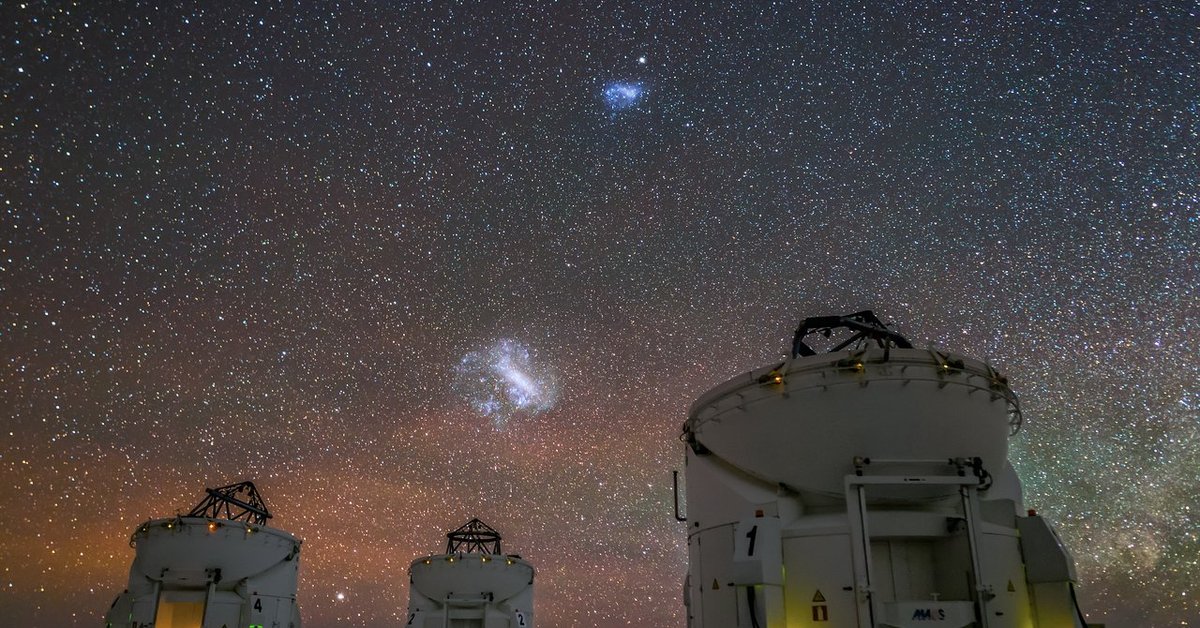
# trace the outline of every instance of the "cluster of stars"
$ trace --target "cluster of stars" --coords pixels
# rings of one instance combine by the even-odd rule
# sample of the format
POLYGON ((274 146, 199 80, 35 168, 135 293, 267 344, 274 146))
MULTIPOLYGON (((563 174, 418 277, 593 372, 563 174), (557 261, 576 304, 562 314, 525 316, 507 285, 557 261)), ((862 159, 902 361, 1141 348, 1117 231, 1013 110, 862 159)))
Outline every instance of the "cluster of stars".
POLYGON ((123 585, 132 556, 127 536, 140 522, 188 508, 205 488, 251 478, 264 493, 279 527, 304 539, 299 597, 307 625, 369 626, 403 623, 408 561, 438 549, 446 531, 479 516, 539 570, 535 594, 539 626, 684 626, 685 531, 672 519, 670 471, 683 463, 677 436, 690 402, 715 382, 778 359, 801 317, 873 308, 912 340, 987 359, 1010 376, 1028 420, 1011 445, 1028 504, 1055 521, 1080 566, 1080 603, 1094 623, 1165 627, 1200 617, 1195 468, 1199 468, 1200 148, 1200 16, 1184 3, 1114 6, 834 3, 723 8, 634 2, 590 8, 567 4, 242 3, 181 8, 54 2, 4 4, 0 17, 0 463, 0 612, 11 625, 95 626, 123 585))

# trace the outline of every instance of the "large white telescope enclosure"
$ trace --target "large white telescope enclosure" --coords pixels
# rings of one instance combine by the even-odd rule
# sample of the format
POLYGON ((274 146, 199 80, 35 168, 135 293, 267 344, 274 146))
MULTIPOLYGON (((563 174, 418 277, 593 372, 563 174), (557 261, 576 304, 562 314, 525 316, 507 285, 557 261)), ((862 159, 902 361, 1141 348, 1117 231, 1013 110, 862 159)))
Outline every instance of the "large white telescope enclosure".
POLYGON ((694 403, 684 426, 689 570, 684 590, 689 628, 968 628, 1079 628, 1086 624, 1074 601, 1075 563, 1048 522, 1023 508, 1021 485, 1008 459, 1008 438, 1019 430, 1022 414, 1005 377, 983 362, 934 350, 917 349, 867 311, 850 315, 809 318, 798 329, 788 359, 731 379, 707 392, 694 403), (808 345, 814 335, 831 339, 832 349, 820 354, 808 345))
POLYGON ((117 597, 106 616, 106 628, 300 628, 301 620, 296 598, 300 540, 288 533, 265 525, 271 516, 253 484, 244 482, 207 491, 207 497, 186 515, 148 521, 136 528, 129 543, 137 549, 126 590, 117 597))

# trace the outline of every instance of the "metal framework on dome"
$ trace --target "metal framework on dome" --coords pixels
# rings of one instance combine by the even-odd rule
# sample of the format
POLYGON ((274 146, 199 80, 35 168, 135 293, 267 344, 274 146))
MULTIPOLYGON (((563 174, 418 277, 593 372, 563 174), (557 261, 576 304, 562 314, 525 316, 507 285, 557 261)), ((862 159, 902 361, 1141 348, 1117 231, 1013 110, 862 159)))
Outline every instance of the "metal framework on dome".
POLYGON ((266 525, 268 519, 272 517, 258 491, 252 482, 247 481, 218 488, 206 488, 207 497, 193 508, 186 516, 195 517, 223 518, 235 521, 244 521, 260 525, 266 525))
POLYGON ((805 337, 815 333, 829 339, 835 329, 848 329, 853 334, 827 351, 830 353, 837 352, 852 346, 857 346, 873 340, 880 348, 896 347, 909 349, 913 348, 911 343, 897 332, 891 331, 870 309, 851 314, 843 315, 810 317, 805 319, 796 330, 793 340, 792 357, 809 356, 817 355, 816 351, 805 342, 805 337))
POLYGON ((448 540, 446 554, 471 553, 498 555, 502 554, 501 547, 501 535, 495 530, 477 518, 473 519, 457 529, 447 534, 448 540))

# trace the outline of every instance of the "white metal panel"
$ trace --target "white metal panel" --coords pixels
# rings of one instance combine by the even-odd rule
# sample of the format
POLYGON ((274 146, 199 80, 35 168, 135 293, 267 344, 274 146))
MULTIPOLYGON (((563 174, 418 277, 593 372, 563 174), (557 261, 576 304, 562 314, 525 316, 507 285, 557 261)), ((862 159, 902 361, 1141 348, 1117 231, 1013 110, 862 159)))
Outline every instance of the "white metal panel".
POLYGON ((786 536, 794 531, 788 530, 783 541, 785 562, 787 566, 784 590, 788 628, 838 628, 858 625, 853 578, 850 566, 850 541, 847 532, 806 536, 786 536))
POLYGON ((698 592, 701 600, 700 609, 702 620, 701 625, 712 627, 720 626, 732 628, 738 626, 737 589, 732 583, 733 525, 726 525, 697 534, 693 538, 700 556, 698 575, 698 592))
POLYGON ((734 544, 732 581, 736 585, 781 585, 783 581, 782 552, 780 535, 781 529, 780 518, 761 516, 744 519, 737 524, 734 531, 734 544))

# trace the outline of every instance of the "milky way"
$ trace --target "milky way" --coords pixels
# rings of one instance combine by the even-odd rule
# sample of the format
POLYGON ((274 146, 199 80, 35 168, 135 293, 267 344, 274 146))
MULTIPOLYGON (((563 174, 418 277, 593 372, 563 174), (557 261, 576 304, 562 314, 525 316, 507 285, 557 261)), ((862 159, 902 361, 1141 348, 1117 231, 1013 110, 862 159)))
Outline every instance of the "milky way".
POLYGON ((1056 522, 1079 563, 1081 607, 1109 626, 1176 626, 1200 616, 1200 401, 1200 296, 1200 23, 1194 3, 762 3, 708 9, 679 3, 330 3, 1 3, 0 10, 0 503, 0 617, 18 626, 96 626, 129 574, 129 534, 140 522, 191 508, 209 487, 253 479, 280 527, 304 539, 299 597, 306 626, 402 625, 409 561, 444 547, 445 532, 479 516, 536 567, 539 627, 684 626, 685 530, 672 519, 670 472, 683 464, 678 434, 689 404, 703 391, 737 373, 780 360, 801 317, 873 309, 913 341, 991 360, 1020 394, 1026 423, 1011 445, 1030 506, 1056 522), (529 350, 529 364, 492 355, 501 338, 529 350), (465 356, 478 388, 462 388, 465 356))

